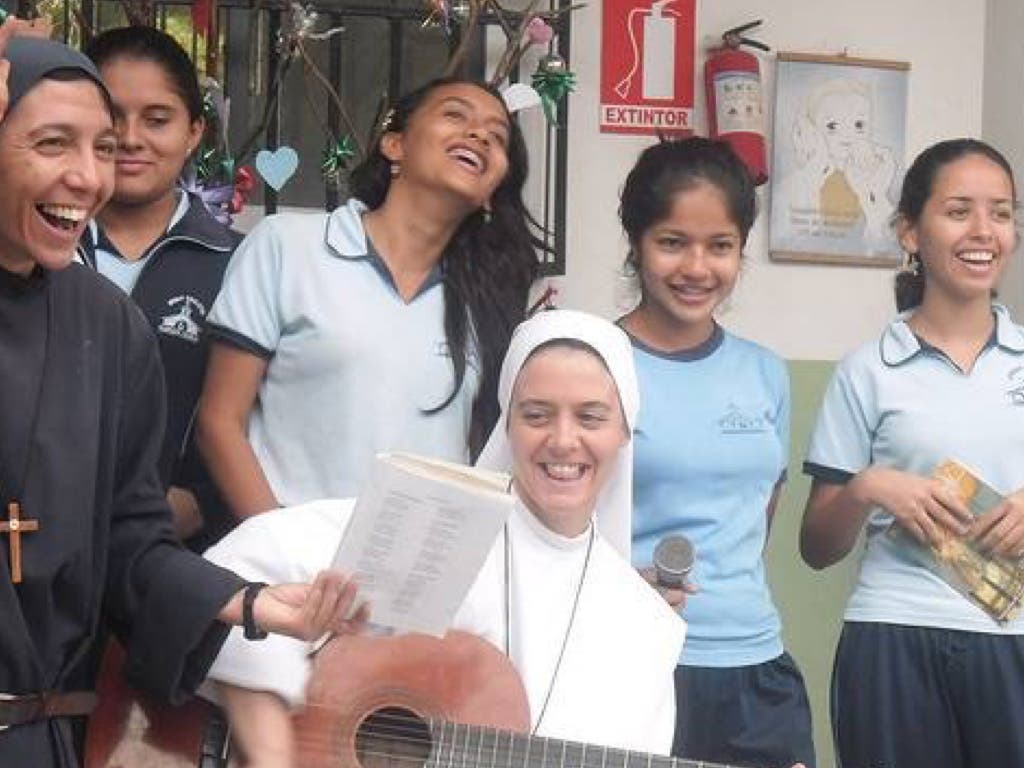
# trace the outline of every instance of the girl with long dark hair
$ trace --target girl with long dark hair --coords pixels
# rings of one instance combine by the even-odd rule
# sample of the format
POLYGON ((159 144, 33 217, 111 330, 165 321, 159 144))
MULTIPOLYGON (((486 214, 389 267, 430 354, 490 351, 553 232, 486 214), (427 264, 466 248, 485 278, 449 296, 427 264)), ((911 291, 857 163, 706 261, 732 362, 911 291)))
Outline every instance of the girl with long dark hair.
POLYGON ((522 195, 528 165, 523 137, 498 93, 473 81, 435 80, 398 101, 367 160, 352 173, 352 199, 331 214, 281 214, 262 221, 237 251, 210 319, 216 339, 199 414, 200 441, 209 467, 236 516, 245 516, 309 499, 356 494, 373 455, 380 450, 413 450, 460 461, 475 457, 497 416, 496 386, 498 369, 513 328, 523 317, 538 262, 522 195))

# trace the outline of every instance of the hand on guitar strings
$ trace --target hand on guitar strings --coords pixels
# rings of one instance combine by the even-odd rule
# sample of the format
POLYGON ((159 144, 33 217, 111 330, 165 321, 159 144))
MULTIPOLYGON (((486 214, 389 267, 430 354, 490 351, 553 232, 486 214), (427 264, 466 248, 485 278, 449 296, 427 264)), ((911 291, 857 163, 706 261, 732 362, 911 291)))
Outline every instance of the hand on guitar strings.
MULTIPOLYGON (((301 640, 314 641, 327 635, 356 634, 364 631, 370 612, 369 604, 359 601, 357 585, 354 579, 338 571, 326 570, 319 573, 311 584, 294 583, 273 585, 260 590, 253 604, 253 616, 258 627, 268 632, 290 636, 301 640)), ((242 593, 240 590, 221 611, 219 617, 225 623, 237 625, 242 623, 242 593)))

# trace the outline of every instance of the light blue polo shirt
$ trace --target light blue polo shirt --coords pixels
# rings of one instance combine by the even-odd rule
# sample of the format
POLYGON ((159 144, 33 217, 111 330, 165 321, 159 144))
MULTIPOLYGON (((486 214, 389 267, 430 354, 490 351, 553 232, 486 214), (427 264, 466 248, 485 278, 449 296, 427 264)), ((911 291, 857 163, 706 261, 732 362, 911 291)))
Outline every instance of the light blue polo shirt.
POLYGON ((633 340, 642 403, 634 436, 633 562, 637 567, 650 565, 654 547, 663 536, 681 532, 695 545, 696 559, 690 578, 701 590, 689 598, 681 614, 689 624, 681 664, 712 667, 735 667, 762 663, 778 657, 783 651, 779 618, 769 593, 762 556, 767 534, 766 509, 775 486, 788 463, 790 408, 789 376, 783 361, 765 348, 716 328, 712 338, 701 347, 672 354, 655 351, 633 340))
MULTIPOLYGON (((1005 307, 994 304, 995 332, 969 373, 962 372, 939 350, 921 342, 906 324, 911 312, 900 315, 877 340, 866 344, 839 363, 827 390, 809 448, 804 471, 825 482, 842 483, 872 464, 928 476, 943 459, 955 459, 971 468, 994 489, 1006 495, 1024 487, 1024 331, 1012 321, 1005 307)), ((907 545, 885 534, 894 519, 880 508, 873 509, 867 524, 867 539, 856 586, 846 609, 845 619, 992 633, 1024 634, 1024 617, 1002 627, 915 560, 907 545)))
POLYGON ((287 506, 318 498, 357 496, 375 453, 393 450, 410 451, 455 461, 468 460, 467 438, 478 378, 476 354, 467 353, 467 373, 456 399, 437 414, 426 413, 444 402, 454 386, 454 372, 444 332, 444 294, 438 270, 408 304, 399 296, 386 266, 368 242, 361 222, 365 206, 354 198, 328 215, 287 213, 267 217, 258 224, 236 250, 226 272, 223 287, 208 317, 214 337, 265 358, 269 364, 248 423, 248 439, 278 501, 287 506))

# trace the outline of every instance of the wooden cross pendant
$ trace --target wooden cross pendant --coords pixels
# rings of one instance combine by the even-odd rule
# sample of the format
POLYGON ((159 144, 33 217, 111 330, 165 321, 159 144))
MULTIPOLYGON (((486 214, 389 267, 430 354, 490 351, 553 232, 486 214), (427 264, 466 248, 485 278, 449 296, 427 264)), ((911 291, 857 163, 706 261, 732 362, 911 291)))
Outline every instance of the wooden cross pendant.
POLYGON ((7 533, 9 537, 9 551, 12 582, 16 584, 22 582, 21 555, 21 534, 40 530, 38 520, 28 520, 20 518, 20 505, 16 502, 9 502, 8 507, 9 520, 0 520, 0 533, 7 533))

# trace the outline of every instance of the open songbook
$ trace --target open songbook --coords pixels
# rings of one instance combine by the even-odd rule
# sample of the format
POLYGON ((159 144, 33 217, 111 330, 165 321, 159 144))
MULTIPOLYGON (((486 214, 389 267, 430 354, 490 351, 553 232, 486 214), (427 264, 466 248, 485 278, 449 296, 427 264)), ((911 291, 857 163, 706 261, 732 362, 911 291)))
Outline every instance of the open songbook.
POLYGON ((416 631, 440 636, 445 632, 472 585, 514 505, 508 475, 409 454, 393 453, 377 455, 369 480, 363 487, 332 563, 338 568, 356 574, 362 598, 371 602, 372 623, 404 631, 416 631))
MULTIPOLYGON (((951 534, 941 546, 927 546, 918 542, 900 527, 894 525, 889 531, 908 544, 921 563, 938 575, 955 589, 981 607, 998 623, 1005 623, 1017 616, 1024 601, 1024 559, 1012 559, 996 556, 981 550, 969 539, 951 534)), ((966 467, 955 460, 945 460, 934 468, 933 476, 949 484, 972 513, 977 516, 989 511, 1002 501, 1002 496, 966 467)))

